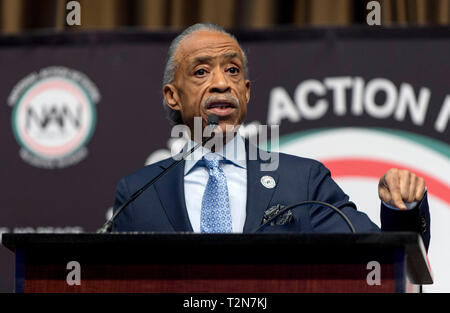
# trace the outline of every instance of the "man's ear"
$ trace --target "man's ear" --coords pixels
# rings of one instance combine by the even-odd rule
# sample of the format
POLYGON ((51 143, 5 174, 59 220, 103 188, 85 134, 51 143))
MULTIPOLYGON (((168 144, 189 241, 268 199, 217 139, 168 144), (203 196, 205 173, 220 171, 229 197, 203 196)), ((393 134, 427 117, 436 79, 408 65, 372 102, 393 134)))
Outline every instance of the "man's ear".
POLYGON ((177 88, 174 85, 170 84, 166 84, 163 88, 163 95, 165 100, 167 104, 171 109, 180 111, 181 109, 181 105, 179 100, 179 96, 177 88))
POLYGON ((248 104, 250 100, 250 80, 246 80, 245 82, 246 92, 246 100, 248 104))

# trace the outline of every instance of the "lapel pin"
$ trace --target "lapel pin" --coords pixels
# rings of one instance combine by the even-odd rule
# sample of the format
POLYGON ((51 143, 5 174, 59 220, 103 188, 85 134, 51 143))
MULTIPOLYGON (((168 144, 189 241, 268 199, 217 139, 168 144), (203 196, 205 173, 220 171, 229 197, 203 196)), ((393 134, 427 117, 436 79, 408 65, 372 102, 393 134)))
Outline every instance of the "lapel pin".
POLYGON ((269 189, 271 189, 275 187, 276 185, 274 178, 270 176, 264 176, 261 178, 261 182, 263 186, 269 189))

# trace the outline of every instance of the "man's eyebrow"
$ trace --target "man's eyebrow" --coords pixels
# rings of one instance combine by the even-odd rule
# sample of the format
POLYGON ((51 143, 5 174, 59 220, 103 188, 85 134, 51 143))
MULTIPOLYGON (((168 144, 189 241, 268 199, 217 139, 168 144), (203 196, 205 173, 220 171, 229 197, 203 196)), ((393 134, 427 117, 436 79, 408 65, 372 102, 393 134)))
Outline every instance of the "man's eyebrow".
POLYGON ((230 53, 226 53, 222 55, 223 58, 230 59, 235 58, 239 56, 237 52, 228 52, 230 53))
POLYGON ((208 56, 199 56, 195 58, 194 59, 192 63, 192 64, 196 65, 194 64, 210 63, 213 58, 214 57, 208 56))
MULTIPOLYGON (((195 57, 192 63, 194 65, 205 63, 210 63, 213 58, 214 57, 208 56, 197 56, 199 57, 195 57)), ((236 58, 240 55, 236 52, 229 52, 221 55, 220 56, 221 58, 230 59, 236 58)))

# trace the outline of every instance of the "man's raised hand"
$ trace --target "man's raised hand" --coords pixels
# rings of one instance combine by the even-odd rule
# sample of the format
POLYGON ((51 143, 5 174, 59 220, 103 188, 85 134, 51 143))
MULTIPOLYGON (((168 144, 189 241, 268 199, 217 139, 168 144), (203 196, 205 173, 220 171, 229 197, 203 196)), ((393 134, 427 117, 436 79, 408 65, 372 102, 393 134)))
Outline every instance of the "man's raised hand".
POLYGON ((402 169, 391 168, 381 177, 378 186, 378 191, 380 199, 391 206, 395 207, 402 210, 407 210, 405 203, 410 203, 418 201, 421 201, 424 196, 425 190, 425 180, 408 170, 402 169))

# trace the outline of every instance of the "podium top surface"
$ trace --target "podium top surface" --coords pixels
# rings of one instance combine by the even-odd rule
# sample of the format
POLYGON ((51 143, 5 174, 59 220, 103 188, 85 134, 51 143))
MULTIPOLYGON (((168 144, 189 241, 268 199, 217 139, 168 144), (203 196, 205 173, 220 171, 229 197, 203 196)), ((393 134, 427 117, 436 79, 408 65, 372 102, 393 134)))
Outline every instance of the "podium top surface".
POLYGON ((137 246, 148 248, 160 246, 170 247, 183 246, 232 246, 236 247, 243 246, 264 246, 265 248, 287 246, 322 248, 327 247, 332 248, 337 247, 341 248, 350 247, 388 248, 386 247, 397 248, 403 247, 409 250, 425 250, 421 237, 417 233, 409 232, 390 232, 347 234, 305 234, 283 233, 259 234, 209 234, 187 233, 155 233, 129 232, 127 233, 110 233, 104 234, 90 233, 68 234, 40 233, 26 233, 21 234, 11 233, 4 233, 2 237, 2 244, 13 252, 17 249, 34 248, 79 246, 92 247, 98 247, 104 245, 113 245, 118 248, 123 245, 127 247, 137 246))
POLYGON ((423 241, 417 233, 409 232, 392 232, 345 234, 305 234, 283 233, 259 234, 209 234, 187 233, 155 233, 129 232, 127 233, 110 233, 104 234, 90 233, 68 234, 40 233, 26 233, 21 234, 11 233, 4 233, 2 237, 2 244, 13 252, 17 249, 59 247, 72 247, 76 246, 91 247, 96 247, 114 245, 115 249, 123 247, 130 248, 134 247, 149 248, 161 246, 170 247, 219 247, 230 246, 234 247, 249 246, 257 247, 262 246, 268 249, 272 247, 287 247, 322 248, 326 247, 343 249, 347 247, 378 248, 398 248, 403 247, 409 251, 414 250, 425 252, 423 241))
POLYGON ((407 270, 413 277, 413 281, 424 283, 432 283, 431 271, 422 239, 419 234, 411 232, 391 232, 344 234, 305 234, 283 233, 257 234, 209 234, 187 233, 131 233, 102 234, 92 233, 68 234, 2 234, 2 244, 13 252, 22 251, 30 251, 28 257, 41 259, 67 256, 72 254, 99 262, 129 262, 133 260, 140 262, 163 263, 192 263, 213 262, 254 264, 259 263, 307 263, 311 264, 330 263, 362 263, 374 260, 381 262, 395 262, 399 255, 406 255, 407 270))

